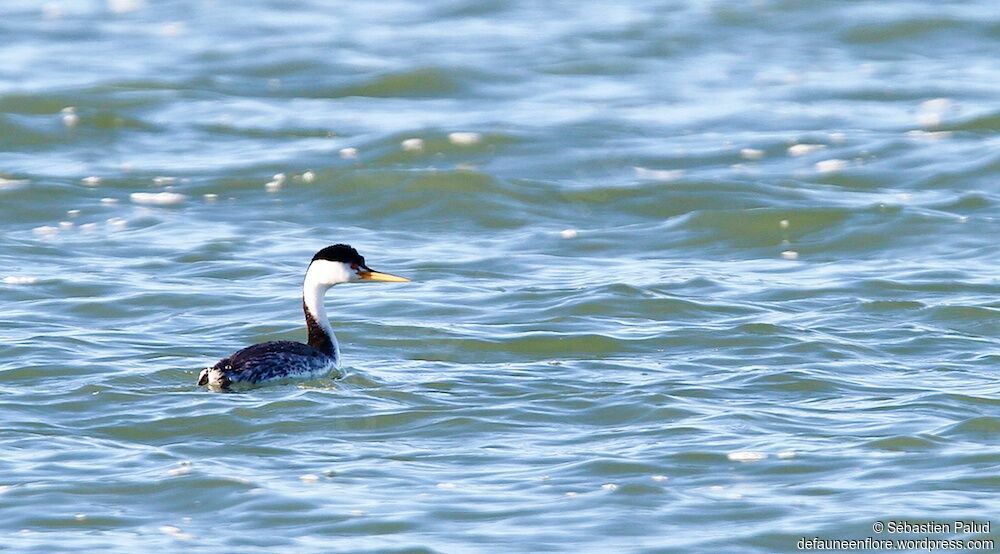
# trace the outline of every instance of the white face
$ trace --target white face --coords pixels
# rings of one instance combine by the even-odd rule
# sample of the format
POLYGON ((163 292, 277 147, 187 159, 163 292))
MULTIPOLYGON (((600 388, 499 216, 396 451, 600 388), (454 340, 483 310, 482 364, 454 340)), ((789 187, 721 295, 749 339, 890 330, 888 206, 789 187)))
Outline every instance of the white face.
POLYGON ((324 286, 329 287, 338 284, 359 280, 358 270, 345 263, 325 260, 316 260, 311 263, 307 271, 306 280, 324 286))

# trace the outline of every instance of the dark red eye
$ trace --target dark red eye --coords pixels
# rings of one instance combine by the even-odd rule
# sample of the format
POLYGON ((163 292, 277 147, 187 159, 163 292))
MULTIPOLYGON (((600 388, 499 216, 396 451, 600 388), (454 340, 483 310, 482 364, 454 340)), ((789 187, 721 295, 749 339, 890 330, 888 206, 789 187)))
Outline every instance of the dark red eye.
POLYGON ((351 266, 352 269, 357 270, 358 268, 359 267, 357 263, 352 263, 351 266))

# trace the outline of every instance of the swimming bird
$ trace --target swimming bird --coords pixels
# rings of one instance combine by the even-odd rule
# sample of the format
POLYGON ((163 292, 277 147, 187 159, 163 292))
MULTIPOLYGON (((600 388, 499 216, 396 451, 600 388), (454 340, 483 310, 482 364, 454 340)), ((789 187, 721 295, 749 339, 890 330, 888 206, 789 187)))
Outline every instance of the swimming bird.
POLYGON ((314 255, 306 271, 303 287, 303 308, 308 334, 308 344, 291 341, 274 341, 257 344, 238 351, 208 368, 202 369, 197 385, 208 385, 214 389, 226 389, 235 384, 254 384, 288 378, 314 378, 326 375, 340 364, 339 345, 328 320, 323 302, 325 294, 333 285, 358 281, 408 282, 407 278, 371 270, 357 250, 346 244, 335 244, 322 249, 314 255))

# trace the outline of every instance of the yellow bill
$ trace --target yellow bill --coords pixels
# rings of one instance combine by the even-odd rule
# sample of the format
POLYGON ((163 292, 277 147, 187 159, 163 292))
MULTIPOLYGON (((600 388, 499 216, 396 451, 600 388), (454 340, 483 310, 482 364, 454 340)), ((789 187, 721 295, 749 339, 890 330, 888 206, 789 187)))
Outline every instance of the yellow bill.
POLYGON ((359 273, 359 277, 363 280, 379 281, 386 282, 409 282, 410 279, 403 277, 390 274, 373 271, 363 271, 359 273))

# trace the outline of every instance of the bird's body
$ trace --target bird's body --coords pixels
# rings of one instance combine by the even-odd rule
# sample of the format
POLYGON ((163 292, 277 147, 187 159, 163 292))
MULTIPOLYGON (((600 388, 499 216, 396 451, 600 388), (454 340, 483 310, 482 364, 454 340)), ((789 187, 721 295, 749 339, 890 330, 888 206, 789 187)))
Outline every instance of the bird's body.
POLYGON ((373 271, 365 265, 364 258, 348 245, 337 244, 323 249, 314 256, 307 271, 303 288, 303 307, 308 333, 308 344, 290 341, 274 341, 257 344, 238 351, 201 372, 198 384, 224 390, 235 384, 258 384, 275 380, 319 378, 326 375, 333 369, 339 366, 340 354, 338 343, 327 318, 323 298, 327 290, 336 284, 362 280, 403 282, 408 279, 373 271))
POLYGON ((318 378, 326 376, 330 371, 338 366, 338 359, 306 344, 292 341, 272 341, 254 345, 240 350, 203 371, 199 384, 217 384, 219 388, 226 388, 236 383, 254 384, 291 378, 302 379, 318 378))

